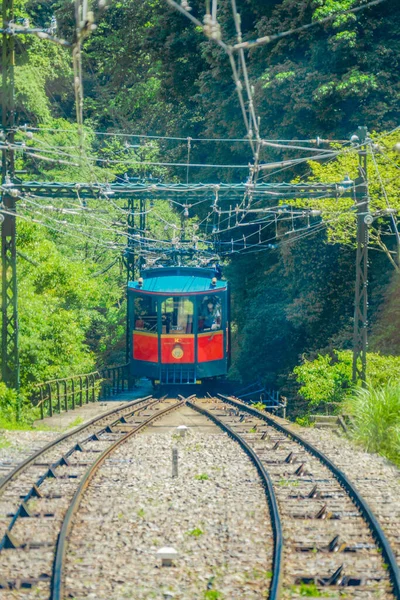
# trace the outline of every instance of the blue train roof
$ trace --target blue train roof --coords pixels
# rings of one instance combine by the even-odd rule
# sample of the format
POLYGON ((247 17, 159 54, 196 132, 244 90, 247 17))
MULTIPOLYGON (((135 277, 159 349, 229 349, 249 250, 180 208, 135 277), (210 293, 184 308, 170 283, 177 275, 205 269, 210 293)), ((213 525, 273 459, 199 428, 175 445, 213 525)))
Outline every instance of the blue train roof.
POLYGON ((215 286, 211 284, 211 280, 215 277, 215 273, 214 269, 199 268, 193 267, 161 267, 146 270, 142 272, 143 283, 140 287, 137 281, 128 283, 128 288, 134 290, 151 293, 158 293, 162 294, 169 293, 182 293, 186 294, 225 290, 227 286, 227 281, 217 280, 215 286))

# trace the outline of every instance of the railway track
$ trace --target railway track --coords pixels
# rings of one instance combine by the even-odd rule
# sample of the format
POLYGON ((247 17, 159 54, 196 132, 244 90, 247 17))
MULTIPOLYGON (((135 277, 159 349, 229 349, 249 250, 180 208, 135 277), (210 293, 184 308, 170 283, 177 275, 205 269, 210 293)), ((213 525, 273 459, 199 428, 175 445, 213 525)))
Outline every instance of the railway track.
POLYGON ((59 454, 65 452, 69 448, 71 440, 75 440, 86 439, 88 433, 90 433, 105 424, 112 421, 116 415, 128 413, 135 407, 146 401, 150 400, 153 396, 146 396, 110 410, 97 416, 76 428, 58 437, 47 444, 36 449, 27 456, 12 469, 7 472, 0 481, 0 495, 3 495, 12 481, 22 474, 26 472, 28 468, 32 466, 39 457, 42 459, 49 453, 54 451, 59 454))
MULTIPOLYGON (((102 415, 44 447, 16 468, 0 484, 3 530, 0 545, 0 596, 6 599, 48 598, 59 600, 65 599, 66 558, 73 524, 88 486, 98 470, 118 447, 152 422, 184 404, 209 418, 237 441, 255 465, 265 490, 271 522, 264 534, 273 535, 272 565, 265 565, 272 575, 267 588, 269 600, 296 598, 304 596, 375 600, 400 599, 400 582, 399 569, 390 546, 373 513, 345 475, 323 454, 302 438, 285 427, 284 423, 233 398, 222 396, 217 398, 163 399, 159 400, 149 397, 136 400, 102 415)), ((106 479, 106 485, 121 485, 121 478, 115 483, 106 479)))
POLYGON ((273 535, 263 483, 253 463, 239 445, 228 437, 220 428, 187 405, 172 415, 158 421, 156 427, 151 427, 122 446, 101 467, 84 497, 71 529, 67 551, 64 598, 107 600, 119 600, 126 597, 141 600, 173 598, 182 600, 212 598, 257 600, 266 597, 272 581, 273 535), (178 556, 171 567, 162 569, 158 549, 169 545, 177 550, 178 556), (172 476, 171 455, 176 448, 178 454, 178 475, 172 476), (185 424, 188 428, 185 435, 180 437, 176 427, 185 424))
POLYGON ((52 431, 49 435, 45 436, 42 440, 36 441, 28 447, 28 442, 24 440, 25 444, 23 449, 18 449, 15 454, 15 456, 4 458, 6 459, 0 459, 0 486, 3 479, 4 479, 24 461, 34 454, 39 451, 52 440, 56 439, 60 435, 52 431))
MULTIPOLYGON (((270 476, 279 506, 284 542, 281 566, 281 581, 284 597, 289 597, 297 591, 302 595, 311 595, 314 589, 316 596, 327 594, 345 594, 345 598, 400 598, 400 582, 399 569, 391 548, 375 517, 361 496, 343 473, 323 454, 310 444, 289 430, 277 420, 237 400, 222 395, 218 398, 198 400, 187 404, 206 415, 250 447, 270 476)), ((278 597, 271 594, 270 598, 278 597)))
POLYGON ((106 457, 123 442, 156 419, 182 405, 182 401, 164 398, 160 400, 147 397, 129 403, 93 419, 78 429, 65 435, 44 447, 22 463, 3 480, 0 487, 2 520, 2 536, 0 544, 0 593, 3 598, 28 598, 30 590, 35 598, 62 597, 62 558, 67 541, 68 525, 91 478, 106 457))

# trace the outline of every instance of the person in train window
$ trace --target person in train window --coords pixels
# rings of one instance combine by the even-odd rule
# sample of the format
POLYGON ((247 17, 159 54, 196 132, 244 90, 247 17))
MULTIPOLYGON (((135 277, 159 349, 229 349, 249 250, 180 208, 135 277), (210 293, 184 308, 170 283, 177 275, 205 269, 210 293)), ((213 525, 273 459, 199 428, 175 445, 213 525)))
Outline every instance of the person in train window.
POLYGON ((139 316, 140 317, 136 319, 135 324, 135 329, 138 330, 143 330, 144 328, 144 323, 143 319, 139 316))
POLYGON ((209 329, 214 330, 218 329, 220 327, 221 319, 221 313, 218 300, 216 303, 212 298, 208 298, 205 304, 204 309, 202 313, 202 329, 205 330, 209 329))
POLYGON ((162 317, 162 333, 170 334, 171 322, 171 316, 168 314, 163 314, 162 317))

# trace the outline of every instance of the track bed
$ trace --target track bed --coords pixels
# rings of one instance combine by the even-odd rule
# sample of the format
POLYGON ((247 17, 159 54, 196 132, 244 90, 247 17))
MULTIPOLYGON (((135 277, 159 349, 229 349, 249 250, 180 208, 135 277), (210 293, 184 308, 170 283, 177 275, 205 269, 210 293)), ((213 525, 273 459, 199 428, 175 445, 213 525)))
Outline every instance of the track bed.
MULTIPOLYGON (((390 521, 390 498, 383 485, 378 485, 372 510, 337 465, 329 443, 314 439, 317 433, 304 431, 308 441, 299 437, 295 427, 248 407, 234 398, 143 398, 126 404, 57 439, 18 466, 2 481, 0 502, 2 535, 0 558, 0 596, 6 600, 89 598, 117 600, 126 596, 138 600, 153 598, 199 599, 206 598, 236 599, 321 597, 376 600, 400 599, 398 567, 394 555, 398 552, 395 510, 390 521), (156 552, 163 546, 171 546, 179 552, 172 566, 165 568, 156 552), (178 476, 172 476, 172 448, 178 451, 178 476), (178 424, 189 428, 182 438, 177 432, 178 424)), ((367 466, 354 476, 371 497, 371 489, 367 466)), ((351 471, 351 459, 337 452, 339 466, 351 471)))

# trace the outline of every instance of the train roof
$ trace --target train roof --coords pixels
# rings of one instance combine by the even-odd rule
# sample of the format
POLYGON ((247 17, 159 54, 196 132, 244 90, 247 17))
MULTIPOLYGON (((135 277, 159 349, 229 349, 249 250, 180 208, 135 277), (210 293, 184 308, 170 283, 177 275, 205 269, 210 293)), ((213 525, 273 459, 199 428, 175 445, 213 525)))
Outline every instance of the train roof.
POLYGON ((189 294, 219 291, 224 291, 227 287, 227 281, 217 280, 214 286, 211 281, 215 276, 215 270, 211 269, 191 267, 157 267, 159 268, 147 269, 142 272, 143 283, 140 287, 138 281, 128 282, 128 289, 143 292, 165 294, 172 293, 189 294))

